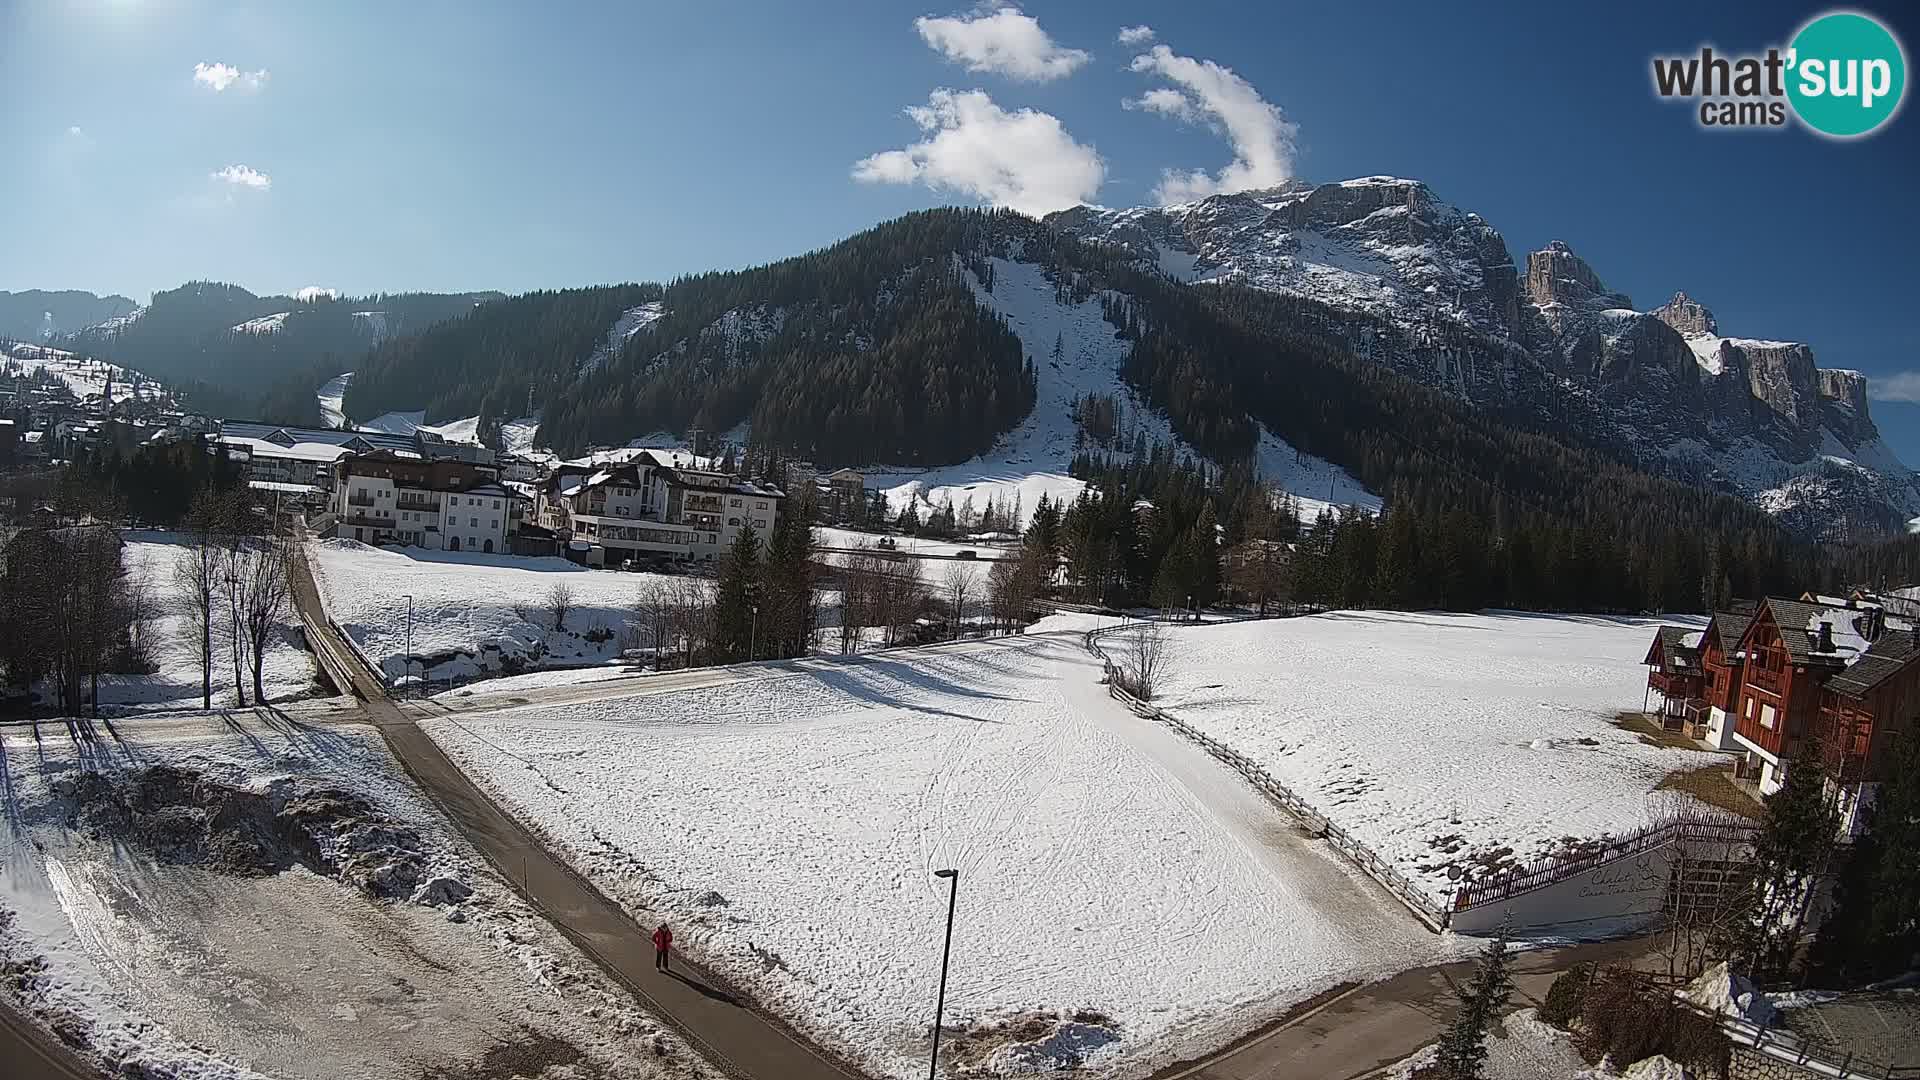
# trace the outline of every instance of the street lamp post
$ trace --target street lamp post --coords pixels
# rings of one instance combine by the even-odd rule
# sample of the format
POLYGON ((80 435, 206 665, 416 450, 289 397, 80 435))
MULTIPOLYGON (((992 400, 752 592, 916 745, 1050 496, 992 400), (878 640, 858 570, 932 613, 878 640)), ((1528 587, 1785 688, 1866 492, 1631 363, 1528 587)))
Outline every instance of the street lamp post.
POLYGON ((757 658, 757 626, 758 604, 754 602, 751 606, 752 617, 750 625, 750 651, 749 660, 751 661, 757 658))
POLYGON ((406 628, 406 659, 404 667, 406 675, 410 675, 413 654, 411 638, 411 626, 413 619, 414 598, 412 594, 405 594, 408 606, 406 628))
POLYGON ((945 994, 957 896, 958 869, 941 869, 934 872, 936 877, 948 879, 950 884, 948 916, 936 1008, 936 1021, 934 1026, 928 1080, 935 1080, 943 1019, 945 994))

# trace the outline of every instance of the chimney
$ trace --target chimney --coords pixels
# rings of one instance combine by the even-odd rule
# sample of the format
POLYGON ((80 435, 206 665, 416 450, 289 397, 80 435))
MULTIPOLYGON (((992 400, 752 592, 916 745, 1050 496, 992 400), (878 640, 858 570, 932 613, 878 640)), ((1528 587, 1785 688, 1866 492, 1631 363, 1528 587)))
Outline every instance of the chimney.
POLYGON ((1821 653, 1830 653, 1834 651, 1834 645, 1832 633, 1832 623, 1828 621, 1822 621, 1819 625, 1814 651, 1821 653))

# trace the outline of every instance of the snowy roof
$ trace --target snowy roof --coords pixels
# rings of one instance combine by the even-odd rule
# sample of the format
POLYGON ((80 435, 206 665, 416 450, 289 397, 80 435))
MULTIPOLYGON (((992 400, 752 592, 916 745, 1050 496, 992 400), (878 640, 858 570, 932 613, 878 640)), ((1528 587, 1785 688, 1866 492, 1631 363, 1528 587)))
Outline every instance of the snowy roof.
POLYGON ((1911 631, 1890 630, 1879 637, 1844 670, 1827 681, 1824 688, 1852 697, 1860 697, 1872 691, 1888 678, 1900 672, 1920 656, 1920 636, 1911 631))
POLYGON ((270 481, 252 480, 247 483, 251 489, 289 494, 313 494, 321 490, 318 486, 270 481))
POLYGON ((338 444, 307 442, 300 442, 288 445, 257 438, 240 438, 223 435, 217 440, 230 451, 242 450, 252 457, 279 458, 331 463, 353 452, 350 448, 338 444))

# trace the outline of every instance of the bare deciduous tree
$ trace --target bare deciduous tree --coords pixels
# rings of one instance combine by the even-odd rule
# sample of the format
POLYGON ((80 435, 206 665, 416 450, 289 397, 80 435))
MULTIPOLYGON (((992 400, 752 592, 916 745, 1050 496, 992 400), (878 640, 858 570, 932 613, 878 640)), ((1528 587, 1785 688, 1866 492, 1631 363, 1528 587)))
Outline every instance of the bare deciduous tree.
POLYGON ((1168 667, 1170 656, 1170 635, 1164 623, 1157 620, 1146 620, 1129 634, 1130 672, 1124 675, 1123 687, 1143 701, 1150 701, 1154 696, 1159 682, 1168 667))
POLYGON ((274 635, 284 621, 291 607, 290 565, 295 555, 290 538, 278 536, 269 538, 250 538, 246 550, 241 611, 256 704, 265 704, 263 673, 265 657, 274 635))
POLYGON ((671 590, 671 613, 669 628, 671 638, 681 646, 685 666, 692 667, 698 654, 710 644, 713 633, 714 585, 711 581, 686 577, 675 580, 671 590))
POLYGON ((552 620, 552 630, 559 631, 564 629, 566 617, 574 605, 575 595, 570 585, 565 582, 557 582, 550 587, 545 596, 546 610, 552 620))
POLYGON ((1717 948, 1741 922, 1756 917, 1756 888, 1746 844, 1722 839, 1753 823, 1733 813, 1707 805, 1684 793, 1668 790, 1649 795, 1648 821, 1655 827, 1672 827, 1677 834, 1667 847, 1669 888, 1662 902, 1664 920, 1653 942, 1653 952, 1665 960, 1668 974, 1688 979, 1695 978, 1717 959, 1717 948))
POLYGON ((954 626, 953 636, 957 638, 964 635, 969 604, 973 601, 975 586, 975 565, 957 561, 948 564, 944 577, 946 596, 951 609, 954 626))

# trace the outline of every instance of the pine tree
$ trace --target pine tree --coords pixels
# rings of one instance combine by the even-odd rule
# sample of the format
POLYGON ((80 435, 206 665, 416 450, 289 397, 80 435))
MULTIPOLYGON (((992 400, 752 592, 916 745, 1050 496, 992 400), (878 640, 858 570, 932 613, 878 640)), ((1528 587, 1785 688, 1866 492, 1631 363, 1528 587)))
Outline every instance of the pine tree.
POLYGON ((1487 1032, 1493 1021, 1503 1013, 1513 992, 1507 943, 1508 928, 1505 924, 1481 954, 1471 983, 1457 991, 1461 1006, 1459 1015, 1439 1044, 1436 1063, 1447 1080, 1479 1080, 1488 1052, 1485 1043, 1487 1032))
POLYGON ((714 612, 714 647, 724 661, 746 659, 756 643, 752 641, 757 628, 754 607, 758 601, 758 583, 760 579, 760 542, 754 529, 749 526, 742 529, 723 557, 719 567, 714 612))
POLYGON ((1911 725, 1894 739, 1886 776, 1870 809, 1865 831, 1855 842, 1839 874, 1835 909, 1823 923, 1813 954, 1814 969, 1824 985, 1857 986, 1907 971, 1920 949, 1920 727, 1911 725))
POLYGON ((1373 600, 1382 607, 1406 609, 1417 607, 1420 549, 1414 511, 1404 500, 1396 500, 1388 511, 1378 544, 1372 594, 1373 600))
POLYGON ((1191 588, 1192 602, 1196 608, 1205 608, 1214 604, 1218 598, 1221 573, 1219 542, 1219 527, 1212 500, 1208 499, 1202 508, 1186 541, 1188 548, 1186 556, 1191 562, 1192 584, 1191 588))
POLYGON ((1792 962, 1813 889, 1828 868, 1838 825, 1837 816, 1827 794, 1820 744, 1809 735, 1789 764, 1780 788, 1764 799, 1765 821, 1752 858, 1757 905, 1750 919, 1732 920, 1716 944, 1716 950, 1757 981, 1783 977, 1792 962))

